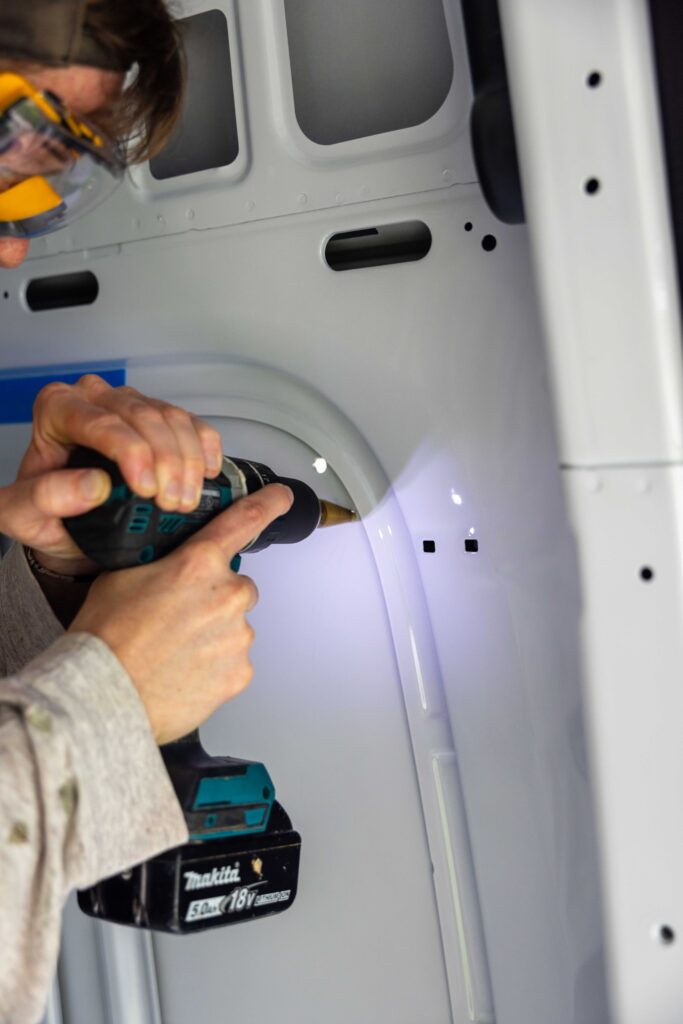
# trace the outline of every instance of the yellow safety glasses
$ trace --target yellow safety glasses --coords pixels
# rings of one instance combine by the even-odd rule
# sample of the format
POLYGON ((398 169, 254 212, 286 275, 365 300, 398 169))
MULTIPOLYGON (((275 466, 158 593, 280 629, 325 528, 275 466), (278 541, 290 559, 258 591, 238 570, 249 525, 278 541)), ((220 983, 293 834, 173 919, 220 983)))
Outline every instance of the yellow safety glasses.
POLYGON ((30 238, 60 229, 102 202, 119 184, 125 168, 125 161, 120 151, 91 124, 72 115, 52 93, 39 91, 20 75, 0 72, 0 237, 30 238))

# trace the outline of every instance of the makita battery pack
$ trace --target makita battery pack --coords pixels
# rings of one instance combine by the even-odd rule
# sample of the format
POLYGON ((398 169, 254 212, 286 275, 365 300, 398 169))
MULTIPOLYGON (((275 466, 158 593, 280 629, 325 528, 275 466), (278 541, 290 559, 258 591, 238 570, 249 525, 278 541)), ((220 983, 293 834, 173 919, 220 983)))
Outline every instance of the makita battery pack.
POLYGON ((187 822, 190 842, 165 852, 117 876, 113 876, 78 894, 79 907, 87 914, 116 923, 182 934, 239 922, 284 911, 290 906, 296 896, 301 840, 284 808, 275 799, 275 788, 266 767, 260 762, 207 754, 196 731, 182 739, 159 748, 187 822))
POLYGON ((109 878, 78 894, 79 906, 86 914, 117 923, 180 934, 190 933, 277 913, 290 907, 296 896, 301 839, 283 808, 275 801, 271 809, 268 833, 201 842, 192 842, 168 851, 122 874, 109 878))

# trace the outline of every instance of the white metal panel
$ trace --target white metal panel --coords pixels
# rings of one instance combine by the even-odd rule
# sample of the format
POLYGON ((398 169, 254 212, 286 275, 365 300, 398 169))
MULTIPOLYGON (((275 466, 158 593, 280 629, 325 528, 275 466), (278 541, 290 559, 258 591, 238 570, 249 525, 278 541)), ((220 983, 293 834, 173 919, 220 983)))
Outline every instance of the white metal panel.
POLYGON ((589 691, 591 749, 595 772, 599 829, 605 873, 603 882, 609 928, 615 1019, 621 1024, 636 1024, 651 1016, 665 1024, 679 1024, 683 1010, 683 878, 680 868, 683 856, 683 759, 681 752, 683 638, 680 612, 683 605, 683 559, 681 525, 683 510, 683 469, 644 467, 566 473, 579 536, 584 597, 583 627, 589 691))
POLYGON ((150 935, 130 928, 112 926, 83 915, 73 893, 68 900, 64 910, 63 941, 60 957, 59 985, 55 984, 51 997, 49 1012, 61 1012, 62 1016, 49 1017, 44 1024, 117 1024, 123 1020, 128 1024, 161 1024, 158 991, 150 935), (59 999, 59 1011, 53 1009, 59 999))
MULTIPOLYGON (((263 596, 251 620, 261 640, 253 656, 256 684, 238 701, 222 708, 202 732, 210 751, 265 759, 279 795, 303 838, 298 898, 288 914, 243 928, 230 928, 191 939, 193 988, 187 988, 188 942, 174 938, 154 937, 164 1018, 170 1024, 188 1020, 193 1010, 220 1019, 226 979, 215 967, 219 960, 231 964, 229 1016, 256 1023, 284 1004, 292 1020, 316 1021, 323 1005, 330 1024, 355 1018, 440 1021, 450 1016, 441 942, 434 905, 430 859, 424 836, 423 807, 431 833, 429 789, 419 799, 411 747, 407 740, 401 683, 412 691, 405 695, 419 777, 426 731, 436 743, 449 744, 443 721, 431 701, 429 721, 414 723, 418 695, 413 664, 406 665, 400 633, 413 630, 431 694, 438 685, 423 628, 393 591, 393 583, 370 553, 363 526, 316 533, 305 545, 244 557, 243 570, 253 576, 263 596), (263 990, 263 965, 268 963, 268 995, 263 990), (409 935, 402 926, 406 918, 414 924, 409 935)), ((311 466, 320 451, 257 423, 217 419, 227 449, 264 460, 283 474, 299 476, 336 501, 350 501, 334 473, 334 452, 327 452, 329 470, 320 478, 311 466)), ((454 961, 453 998, 456 1020, 466 1013, 463 982, 454 961)), ((401 525, 389 503, 368 521, 388 522, 397 534, 401 525)), ((487 993, 479 990, 472 1020, 491 1020, 478 1011, 487 993)), ((434 871, 442 876, 439 852, 434 852, 434 871)), ((295 410, 305 422, 305 399, 295 410)), ((457 945, 447 945, 450 955, 459 960, 457 945)), ((448 920, 447 901, 441 913, 448 920)))
MULTIPOLYGON (((359 1008, 357 991, 343 996, 360 1024, 385 1016, 407 1024, 446 1015, 444 977, 449 975, 453 1024, 494 1015, 504 1024, 603 1024, 606 1018, 596 864, 581 715, 576 634, 579 606, 575 559, 559 487, 555 438, 525 230, 496 226, 469 181, 472 169, 464 122, 469 99, 457 2, 446 4, 454 56, 454 86, 441 112, 418 129, 316 149, 302 141, 294 119, 280 4, 264 0, 220 8, 235 13, 251 161, 243 178, 229 183, 217 175, 184 190, 121 196, 73 230, 53 236, 35 254, 93 245, 91 251, 46 255, 5 276, 2 364, 9 367, 103 358, 129 360, 129 379, 146 391, 188 401, 199 413, 268 424, 322 453, 365 516, 366 543, 355 528, 339 533, 332 566, 349 588, 373 593, 368 649, 384 689, 337 687, 331 696, 317 686, 325 668, 355 682, 357 670, 346 631, 326 623, 325 642, 310 650, 310 636, 292 624, 282 686, 273 668, 277 645, 256 647, 266 692, 279 711, 276 730, 255 687, 218 717, 217 750, 238 720, 247 755, 263 755, 297 824, 306 825, 301 900, 285 915, 206 939, 158 942, 162 1009, 188 1022, 197 1016, 177 988, 201 975, 212 994, 220 981, 227 1014, 234 975, 220 953, 229 948, 248 972, 243 944, 259 934, 261 1021, 330 1017, 327 993, 360 978, 371 1002, 359 1008), (427 849, 405 919, 386 933, 392 955, 375 980, 364 957, 378 935, 378 921, 370 918, 365 935, 346 907, 334 911, 304 886, 325 887, 326 839, 340 842, 356 879, 369 862, 386 862, 386 842, 372 821, 363 833, 338 830, 323 777, 305 779, 293 754, 339 765, 344 744, 355 751, 352 784, 358 795, 377 778, 401 781, 383 813, 410 816, 407 862, 415 866, 425 836, 434 868, 435 904, 430 918, 427 849), (334 274, 323 262, 324 244, 332 233, 423 219, 433 235, 432 249, 421 262, 334 274), (99 279, 100 294, 94 306, 42 314, 28 313, 23 293, 30 276, 81 269, 84 259, 99 279), (313 988, 303 953, 325 923, 333 931, 317 944, 313 988), (373 699, 381 699, 388 725, 367 736, 373 699), (404 968, 410 945, 430 951, 422 969, 404 968), (434 954, 438 910, 445 973, 434 954), (485 234, 497 236, 495 251, 481 249, 485 234), (465 552, 464 539, 478 539, 478 553, 465 552), (140 233, 128 227, 134 200, 140 233), (486 959, 491 967, 492 1001, 486 990, 486 959), (422 550, 426 538, 436 542, 434 555, 422 550), (411 977, 420 988, 401 998, 411 977), (282 989, 267 988, 272 972, 282 989)), ((278 637, 284 605, 287 625, 302 611, 318 625, 324 612, 307 587, 297 594, 280 551, 263 553, 259 637, 278 637)), ((88 1021, 88 1002, 78 1003, 77 963, 84 932, 69 918, 64 961, 72 1024, 88 1021)), ((320 535, 296 553, 314 587, 326 563, 320 535)), ((402 863, 390 861, 380 894, 385 908, 402 863)))
MULTIPOLYGON (((283 0, 215 0, 183 0, 178 11, 190 15, 211 8, 221 10, 228 20, 240 153, 234 165, 156 182, 145 165, 133 169, 124 185, 100 208, 71 227, 31 243, 32 258, 50 253, 95 249, 137 239, 201 231, 219 226, 407 194, 475 180, 467 133, 471 92, 458 0, 445 0, 444 7, 453 56, 454 72, 451 88, 442 107, 422 125, 328 146, 314 144, 303 135, 295 116, 283 0)), ((367 61, 377 60, 376 52, 367 51, 367 61)), ((366 40, 358 38, 361 53, 366 40)))
POLYGON ((534 0, 520 4, 503 1, 501 5, 526 206, 535 249, 535 263, 549 335, 549 354, 553 367, 563 462, 573 466, 679 461, 683 456, 683 377, 677 291, 646 0, 611 0, 596 5, 592 0, 534 0), (584 188, 590 178, 599 181, 599 190, 591 195, 584 188), (601 83, 592 89, 586 79, 597 70, 601 83))
POLYGON ((683 775, 681 679, 683 664, 681 644, 681 333, 647 4, 644 0, 621 0, 600 4, 541 0, 524 4, 504 3, 502 9, 524 188, 557 399, 566 485, 581 564, 582 634, 586 706, 597 805, 613 1010, 618 1024, 636 1024, 649 1017, 672 1024, 683 1015, 681 924, 683 905, 680 870, 683 836, 680 796, 683 775), (583 184, 593 176, 601 183, 598 191, 587 195, 583 184), (650 580, 639 576, 641 568, 654 569, 650 580), (587 79, 596 71, 601 79, 593 88, 587 79))
MULTIPOLYGON (((597 879, 579 697, 576 631, 579 604, 573 553, 560 494, 553 426, 524 231, 495 226, 473 187, 402 201, 381 201, 373 206, 307 214, 179 238, 135 243, 91 263, 102 286, 96 306, 44 315, 25 312, 20 293, 37 264, 10 274, 4 359, 11 365, 53 361, 56 350, 64 360, 131 357, 129 378, 145 390, 188 400, 201 413, 220 414, 216 400, 230 397, 229 415, 261 419, 304 439, 324 455, 367 511, 383 486, 371 477, 351 438, 356 435, 375 452, 383 478, 391 481, 408 533, 406 557, 417 558, 440 670, 424 674, 428 685, 440 674, 455 743, 497 1018, 509 1024, 573 1024, 574 1019, 605 1021, 597 879), (434 238, 429 256, 417 263, 334 274, 322 261, 323 242, 333 231, 416 218, 426 221, 434 238), (476 556, 463 551, 472 526, 481 545, 476 556), (487 254, 480 246, 486 233, 495 233, 499 245, 487 254), (436 539, 436 556, 421 552, 426 538, 436 539), (335 408, 356 433, 341 433, 335 408), (273 383, 253 386, 257 367, 273 383), (317 437, 305 434, 304 422, 316 424, 317 437)), ((42 273, 80 266, 77 255, 40 261, 42 273)), ((413 658, 409 635, 403 637, 400 657, 408 672, 413 658)), ((298 921, 295 908, 273 927, 298 921)), ((308 732, 313 724, 300 721, 290 726, 308 732)), ((412 690, 419 722, 420 690, 412 690)), ((446 901, 453 899, 446 869, 446 901)))

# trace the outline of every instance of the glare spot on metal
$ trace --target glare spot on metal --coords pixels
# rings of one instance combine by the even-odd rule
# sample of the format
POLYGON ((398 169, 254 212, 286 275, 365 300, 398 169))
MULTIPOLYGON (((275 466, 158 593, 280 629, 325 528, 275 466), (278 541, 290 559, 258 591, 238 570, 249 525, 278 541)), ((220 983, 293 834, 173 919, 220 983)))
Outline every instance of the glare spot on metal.
POLYGON ((451 489, 451 499, 455 505, 462 505, 463 500, 461 495, 451 489))
POLYGON ((427 711, 427 702, 423 675, 414 633, 412 627, 409 627, 409 633, 412 653, 421 705, 423 711, 427 711))
POLYGON ((384 537, 383 533, 381 529, 378 529, 378 533, 380 540, 382 540, 383 542, 384 537))
POLYGON ((661 279, 654 282, 653 293, 655 307, 658 313, 667 313, 672 305, 669 293, 668 282, 661 279))
POLYGON ((317 457, 312 464, 314 469, 317 473, 321 474, 325 473, 328 467, 327 461, 322 457, 317 457))
POLYGON ((445 848, 452 903, 460 946, 465 987, 470 1020, 475 1020, 479 1015, 476 1009, 475 984, 469 952, 470 945, 464 924, 462 902, 460 892, 462 884, 459 878, 451 837, 451 830, 439 760, 438 755, 432 757, 432 764, 442 828, 442 835, 445 841, 445 848))
POLYGON ((473 536, 476 532, 475 527, 470 527, 469 532, 470 536, 473 536))

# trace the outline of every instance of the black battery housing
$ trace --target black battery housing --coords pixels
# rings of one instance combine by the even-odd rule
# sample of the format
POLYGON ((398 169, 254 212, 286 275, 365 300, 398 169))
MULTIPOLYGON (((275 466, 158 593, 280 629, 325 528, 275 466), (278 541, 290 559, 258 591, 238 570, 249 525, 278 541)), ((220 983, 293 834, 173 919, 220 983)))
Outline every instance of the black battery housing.
POLYGON ((275 802, 271 812, 268 831, 262 834, 190 843, 170 850, 122 874, 104 880, 78 894, 79 908, 88 915, 111 922, 177 934, 188 934, 279 913, 289 908, 296 898, 301 839, 281 805, 275 802))

